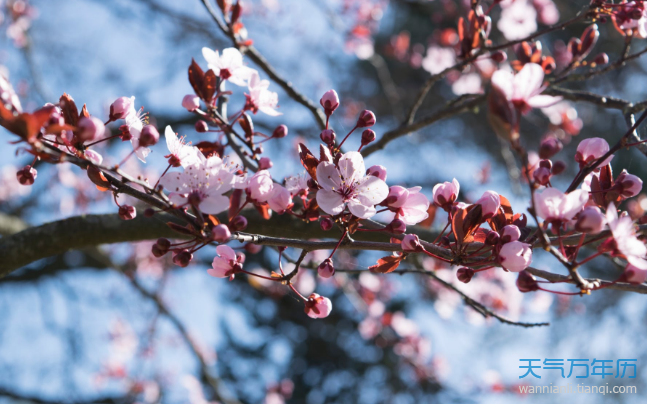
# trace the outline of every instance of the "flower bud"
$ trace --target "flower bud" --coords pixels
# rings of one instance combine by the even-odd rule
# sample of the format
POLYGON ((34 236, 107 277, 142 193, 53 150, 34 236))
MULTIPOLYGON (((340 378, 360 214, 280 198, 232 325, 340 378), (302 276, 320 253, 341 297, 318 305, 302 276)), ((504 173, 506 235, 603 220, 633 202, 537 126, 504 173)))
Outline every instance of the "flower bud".
POLYGON ((532 292, 538 290, 539 286, 534 276, 527 271, 523 271, 519 272, 518 279, 517 277, 516 285, 519 291, 523 293, 532 292))
POLYGON ((581 37, 581 42, 578 55, 580 59, 584 59, 591 51, 597 42, 600 34, 598 28, 596 24, 593 24, 586 28, 581 37))
POLYGON ((331 313, 332 309, 332 305, 331 300, 327 298, 319 295, 313 292, 309 297, 305 304, 304 310, 307 315, 312 318, 325 318, 331 313))
POLYGON ((174 255, 172 260, 174 264, 175 264, 181 267, 187 267, 192 259, 193 258, 193 254, 188 251, 189 250, 184 249, 174 255))
POLYGON ((200 120, 195 123, 195 128, 196 132, 201 133, 203 133, 208 132, 209 128, 207 122, 203 120, 200 120))
POLYGON ((575 225, 575 229, 580 232, 587 233, 595 234, 599 233, 604 229, 606 221, 605 216, 598 207, 594 206, 590 206, 584 208, 579 214, 575 225))
POLYGON ((136 208, 132 206, 126 205, 121 205, 118 210, 118 214, 121 219, 126 220, 131 220, 135 218, 136 216, 136 208))
POLYGON ((323 231, 327 231, 331 230, 334 225, 334 221, 329 217, 327 215, 326 217, 322 217, 320 220, 320 226, 323 231))
POLYGON ((324 109, 326 115, 329 116, 338 108, 339 104, 339 98, 335 90, 329 90, 324 94, 320 100, 320 104, 324 109))
POLYGON ((164 238, 159 238, 156 243, 152 246, 152 252, 155 257, 159 258, 167 254, 170 248, 171 244, 169 240, 164 238))
POLYGON ((595 63, 597 65, 605 65, 609 63, 609 58, 607 54, 605 53, 600 53, 594 58, 593 63, 595 63))
POLYGON ((122 141, 129 141, 132 139, 132 135, 128 126, 126 125, 121 125, 119 128, 120 134, 121 135, 119 135, 122 141))
POLYGON ((321 132, 320 137, 323 142, 327 145, 333 145, 335 141, 336 136, 335 132, 331 129, 326 129, 321 132))
POLYGON ((553 164, 552 171, 552 175, 558 175, 562 173, 566 168, 566 163, 562 161, 557 161, 553 164))
POLYGON ((610 149, 606 140, 596 137, 592 137, 581 141, 577 148, 575 159, 576 162, 580 163, 580 167, 598 159, 607 153, 610 149))
POLYGON ((273 139, 274 138, 283 138, 287 136, 288 134, 288 127, 285 125, 280 125, 275 128, 275 129, 272 134, 273 139))
POLYGON ((539 150, 539 157, 542 159, 549 159, 562 150, 563 146, 562 142, 558 139, 553 137, 547 137, 541 142, 539 150))
POLYGON ((248 223, 246 218, 242 215, 238 215, 231 220, 231 226, 232 230, 237 231, 242 231, 246 228, 248 223))
POLYGON ((507 59, 507 55, 505 52, 501 51, 495 51, 497 52, 493 52, 490 56, 493 61, 497 63, 502 63, 506 61, 507 59))
POLYGON ((390 224, 386 226, 387 231, 388 231, 394 234, 402 234, 406 232, 406 223, 403 221, 399 219, 394 219, 390 224))
POLYGON ((533 180, 540 185, 545 186, 549 183, 551 175, 551 170, 545 167, 538 167, 533 173, 533 180))
POLYGON ((139 140, 139 147, 147 147, 155 145, 159 140, 160 135, 156 128, 152 125, 145 125, 142 130, 139 140))
POLYGON ((548 169, 549 171, 552 167, 552 163, 551 161, 547 159, 544 159, 539 161, 539 167, 548 169))
POLYGON ((382 204, 387 206, 390 208, 401 208, 406 202, 409 196, 409 191, 405 188, 401 186, 391 186, 389 189, 389 193, 388 195, 382 204))
POLYGON ((494 231, 490 231, 486 236, 485 243, 487 245, 493 246, 499 243, 500 238, 501 238, 498 232, 494 231))
POLYGON ((640 269, 630 264, 628 264, 624 272, 624 277, 627 282, 634 284, 640 284, 644 283, 647 279, 647 270, 640 269))
POLYGON ((473 269, 468 267, 463 267, 459 268, 456 274, 458 280, 464 283, 469 283, 474 275, 475 273, 473 269))
POLYGON ((635 196, 641 191, 642 187, 642 180, 638 177, 634 175, 630 174, 625 170, 623 170, 616 179, 614 184, 614 188, 618 190, 623 197, 628 198, 635 196))
POLYGON ((192 94, 188 94, 183 97, 182 104, 182 106, 190 112, 194 112, 196 110, 200 107, 200 98, 197 96, 192 94))
POLYGON ((266 170, 274 166, 270 158, 268 157, 262 157, 259 161, 259 166, 258 164, 259 170, 266 170))
POLYGON ((482 208, 482 219, 488 219, 492 217, 497 214, 501 205, 499 196, 496 192, 492 191, 486 191, 482 196, 475 204, 480 204, 482 208))
POLYGON ((500 242, 502 244, 508 243, 513 241, 517 241, 521 237, 521 233, 519 228, 515 225, 506 225, 501 229, 501 233, 500 242))
POLYGON ((90 142, 104 135, 105 129, 103 122, 95 117, 83 117, 79 120, 78 125, 77 138, 80 143, 90 142))
POLYGON ((369 129, 367 129, 363 131, 361 138, 361 142, 362 146, 365 146, 373 142, 376 138, 376 134, 373 130, 369 129))
POLYGON ((20 184, 28 186, 33 185, 37 176, 37 170, 31 166, 27 165, 16 173, 17 178, 20 184))
POLYGON ((327 258, 319 265, 317 270, 319 275, 320 276, 324 278, 329 278, 333 276, 335 272, 335 271, 332 260, 329 258, 327 258))
POLYGON ((230 19, 232 25, 236 23, 239 20, 243 10, 242 0, 238 0, 236 4, 232 7, 231 17, 231 21, 230 19))
POLYGON ((408 252, 419 252, 423 250, 423 248, 420 243, 418 236, 414 234, 406 234, 402 240, 401 244, 403 251, 408 252))
POLYGON ((528 244, 517 241, 513 241, 503 245, 503 246, 499 252, 499 261, 504 268, 512 272, 520 272, 529 266, 532 260, 532 250, 528 244))
POLYGON ((369 175, 374 176, 381 179, 381 180, 386 181, 387 176, 387 172, 386 168, 380 165, 376 165, 369 167, 366 172, 366 175, 369 175))
POLYGON ((229 229, 226 225, 223 224, 219 224, 212 229, 211 234, 211 239, 215 241, 220 243, 225 242, 231 237, 231 233, 229 229))
POLYGON ((133 99, 128 97, 121 97, 114 101, 110 107, 110 112, 109 119, 112 121, 125 118, 128 113, 133 106, 133 99))
POLYGON ((358 127, 370 127, 376 124, 376 118, 373 112, 368 110, 365 110, 361 112, 356 125, 358 127))
POLYGON ((449 182, 445 182, 441 184, 436 184, 432 190, 433 198, 434 203, 438 206, 445 208, 453 204, 456 200, 460 190, 460 186, 457 180, 453 179, 451 183, 449 182))
POLYGON ((271 195, 267 202, 272 210, 280 214, 284 213, 287 210, 293 206, 292 197, 289 191, 284 187, 278 184, 274 184, 271 195))

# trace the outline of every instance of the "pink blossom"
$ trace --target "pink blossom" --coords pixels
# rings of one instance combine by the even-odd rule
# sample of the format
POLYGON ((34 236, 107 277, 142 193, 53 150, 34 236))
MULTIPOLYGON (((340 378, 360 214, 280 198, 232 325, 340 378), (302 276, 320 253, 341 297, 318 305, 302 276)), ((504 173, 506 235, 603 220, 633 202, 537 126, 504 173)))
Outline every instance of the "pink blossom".
POLYGON ((182 101, 182 105, 187 111, 192 112, 196 110, 200 107, 200 98, 193 94, 188 94, 184 96, 182 101))
POLYGON ((225 168, 221 159, 217 156, 213 156, 207 159, 200 152, 198 164, 187 166, 183 172, 176 172, 168 173, 161 178, 160 183, 166 189, 171 192, 169 197, 172 202, 179 206, 190 204, 197 207, 203 212, 209 214, 217 214, 229 208, 229 198, 222 195, 232 189, 235 180, 234 175, 225 168))
POLYGON ((388 205, 392 211, 396 212, 396 216, 408 225, 414 225, 424 220, 429 216, 427 212, 430 203, 426 196, 420 192, 421 187, 415 187, 407 189, 397 186, 390 189, 395 189, 394 192, 400 195, 395 202, 388 205))
POLYGON ((308 184, 308 177, 306 173, 302 173, 295 176, 285 177, 285 186, 288 191, 294 196, 302 194, 307 195, 309 187, 308 184))
POLYGON ((90 149, 86 149, 83 153, 85 158, 86 159, 96 165, 100 165, 102 163, 103 159, 103 158, 100 154, 95 151, 90 149))
POLYGON ((386 168, 380 165, 375 165, 368 168, 366 174, 374 176, 382 180, 382 181, 386 181, 387 176, 387 172, 386 168))
POLYGON ((533 0, 533 4, 538 13, 538 21, 545 25, 552 25, 556 24, 559 20, 560 15, 558 10, 553 0, 533 0))
POLYGON ((616 13, 614 17, 619 28, 627 31, 632 30, 635 36, 639 38, 647 38, 647 8, 643 7, 642 1, 639 2, 635 1, 632 1, 622 4, 622 9, 616 13), (634 18, 633 13, 637 12, 640 18, 634 18))
POLYGON ((321 296, 313 292, 305 303, 305 308, 304 310, 307 315, 312 318, 324 318, 328 316, 332 310, 332 304, 330 300, 326 297, 321 296))
POLYGON ((641 269, 634 266, 628 263, 624 271, 624 275, 627 282, 635 284, 640 284, 644 283, 647 279, 647 270, 641 269))
POLYGON ((255 113, 259 110, 270 116, 278 116, 283 114, 276 110, 278 103, 278 97, 277 93, 268 90, 270 83, 268 80, 261 80, 257 72, 255 70, 252 74, 248 84, 249 94, 246 94, 247 100, 246 109, 255 113))
POLYGON ((571 220, 577 213, 581 211, 588 201, 590 195, 587 191, 580 189, 574 191, 566 194, 555 188, 548 188, 540 192, 535 193, 534 200, 535 209, 537 216, 547 221, 559 221, 563 222, 571 220))
POLYGON ((243 57, 239 50, 235 48, 227 48, 222 51, 222 55, 217 52, 203 46, 202 51, 203 56, 207 62, 210 69, 212 69, 217 76, 239 86, 246 86, 251 77, 256 71, 248 67, 243 64, 243 57))
POLYGON ((575 226, 575 230, 585 233, 597 234, 604 230, 606 222, 605 216, 597 206, 588 206, 583 209, 579 214, 575 226))
POLYGON ((433 75, 437 74, 454 65, 456 57, 456 52, 450 48, 444 48, 434 45, 427 49, 427 54, 422 61, 422 68, 433 75))
POLYGON ((532 261, 532 250, 530 245, 528 244, 517 241, 513 241, 503 245, 499 253, 499 261, 504 268, 512 272, 519 272, 527 268, 532 261))
POLYGON ((457 95, 472 94, 483 93, 483 90, 481 76, 477 73, 470 73, 466 74, 462 74, 452 85, 452 92, 457 95))
MULTIPOLYGON (((592 137, 581 141, 578 146, 575 157, 575 161, 579 163, 581 168, 582 167, 592 162, 597 160, 609 152, 610 148, 606 140, 596 137, 592 137)), ((615 155, 611 155, 601 163, 597 167, 608 165, 615 155)))
POLYGON ((292 204, 292 197, 290 193, 287 189, 282 186, 274 183, 271 195, 267 201, 271 209, 278 213, 282 213, 286 211, 292 204))
POLYGON ((185 168, 191 165, 197 164, 199 160, 198 154, 202 153, 195 147, 185 144, 184 137, 180 138, 176 135, 170 126, 166 126, 165 133, 166 143, 170 154, 163 156, 168 159, 169 164, 174 167, 179 167, 181 166, 185 168))
POLYGON ((435 185, 432 191, 433 195, 433 200, 435 204, 441 207, 445 207, 454 203, 456 200, 460 190, 460 186, 457 180, 454 178, 451 183, 449 182, 440 183, 435 185))
POLYGON ((625 257, 630 264, 641 270, 647 270, 647 247, 642 241, 637 238, 636 231, 634 224, 630 217, 626 215, 619 216, 613 203, 610 203, 606 211, 606 218, 614 240, 616 245, 616 250, 625 257))
POLYGON ((533 63, 528 63, 516 74, 506 70, 497 70, 493 75, 491 81, 493 86, 500 90, 508 101, 512 103, 517 110, 524 114, 528 113, 533 108, 546 108, 559 102, 563 98, 544 95, 540 95, 546 87, 543 85, 544 75, 544 70, 540 65, 533 63))
POLYGON ((323 211, 331 215, 342 213, 347 205, 351 213, 360 218, 365 219, 373 216, 376 212, 374 205, 381 203, 387 196, 389 191, 388 187, 384 181, 374 176, 365 176, 365 167, 362 155, 357 152, 347 152, 342 156, 337 165, 326 162, 319 163, 317 170, 317 178, 320 185, 323 189, 317 191, 316 200, 323 211))
POLYGON ((274 185, 270 173, 266 170, 259 170, 248 180, 246 190, 247 194, 256 202, 266 202, 272 195, 273 187, 274 185))
POLYGON ((333 276, 335 272, 335 271, 332 260, 330 258, 326 258, 318 267, 317 269, 319 276, 323 277, 324 278, 329 278, 333 276))
POLYGON ((142 109, 138 110, 135 109, 134 104, 135 96, 131 97, 131 98, 130 108, 126 112, 125 119, 128 130, 131 137, 130 140, 137 156, 142 162, 146 162, 146 158, 150 153, 150 149, 146 147, 140 147, 140 138, 144 125, 144 121, 148 121, 142 109))
POLYGON ((476 201, 475 204, 480 204, 482 209, 482 218, 487 219, 492 217, 497 214, 501 205, 500 200, 499 194, 493 191, 486 191, 479 200, 476 201))
POLYGON ((537 30, 537 13, 534 7, 526 0, 515 0, 507 6, 503 8, 497 26, 507 40, 515 40, 523 38, 533 33, 537 30))
POLYGON ((500 236, 501 234, 500 241, 503 244, 508 243, 514 241, 518 241, 521 236, 520 229, 515 225, 506 225, 501 229, 500 236))
POLYGON ((270 158, 268 157, 263 157, 261 158, 260 158, 258 166, 260 170, 267 170, 273 167, 273 164, 270 158))
POLYGON ((237 255, 233 249, 226 245, 218 245, 216 249, 218 256, 214 257, 212 264, 212 268, 207 271, 209 275, 220 278, 230 277, 241 270, 245 258, 244 254, 240 253, 237 255))
POLYGON ((320 100, 320 105, 324 108, 326 115, 330 115, 338 108, 340 101, 336 91, 331 89, 324 94, 320 100))
POLYGON ((637 195, 641 191, 643 182, 640 178, 634 175, 630 174, 624 169, 618 176, 615 181, 614 186, 620 193, 624 198, 629 198, 637 195))

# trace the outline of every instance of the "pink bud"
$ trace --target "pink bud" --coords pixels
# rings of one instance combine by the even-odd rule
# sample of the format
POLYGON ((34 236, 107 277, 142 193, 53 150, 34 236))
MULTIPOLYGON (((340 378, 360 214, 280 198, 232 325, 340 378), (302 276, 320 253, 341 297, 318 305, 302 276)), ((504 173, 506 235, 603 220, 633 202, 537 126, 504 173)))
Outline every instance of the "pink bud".
POLYGON ((462 267, 460 268, 459 268, 456 274, 458 280, 464 283, 469 283, 474 275, 474 273, 475 273, 473 269, 468 267, 462 267))
POLYGON ((558 175, 562 173, 566 168, 566 163, 562 161, 557 161, 553 164, 552 171, 552 175, 558 175))
POLYGON ((556 138, 551 136, 546 138, 541 142, 539 152, 539 157, 543 159, 548 159, 552 157, 563 149, 563 145, 560 140, 556 138))
POLYGON ((116 120, 125 118, 128 113, 133 107, 133 99, 128 97, 121 97, 112 103, 110 110, 110 115, 109 117, 112 122, 116 120))
POLYGON ((520 272, 529 266, 532 260, 532 250, 528 244, 517 241, 513 241, 503 245, 499 253, 499 261, 504 268, 512 272, 520 272))
POLYGON ((270 208, 276 212, 280 214, 284 212, 292 206, 292 197, 289 191, 284 187, 278 184, 274 184, 271 195, 267 202, 268 202, 270 208))
POLYGON ((142 130, 140 135, 139 142, 140 147, 147 147, 155 145, 159 140, 160 135, 156 128, 152 125, 145 125, 142 130))
POLYGON ((518 290, 523 293, 532 292, 538 290, 539 286, 534 276, 527 271, 524 270, 519 273, 516 283, 518 290))
POLYGON ((521 233, 519 228, 515 225, 507 225, 502 228, 501 232, 500 243, 503 244, 519 240, 521 233))
POLYGON ((231 233, 229 229, 226 225, 222 224, 219 224, 213 228, 211 232, 211 236, 212 240, 213 240, 220 243, 225 242, 231 237, 231 233))
POLYGON ((580 232, 587 233, 595 234, 599 233, 604 229, 606 221, 605 216, 598 207, 590 206, 583 209, 579 214, 575 225, 575 229, 580 232))
POLYGON ((232 219, 230 224, 233 231, 242 231, 246 228, 248 223, 246 218, 244 216, 238 215, 232 219))
POLYGON ((363 131, 361 138, 361 142, 362 146, 365 146, 373 142, 376 138, 376 134, 373 130, 369 129, 367 129, 363 131))
POLYGON ((408 252, 419 252, 423 249, 420 243, 418 236, 414 234, 406 234, 402 240, 401 244, 403 251, 408 252))
POLYGON ((457 180, 454 178, 451 183, 447 182, 436 184, 432 190, 434 203, 438 206, 446 209, 453 204, 456 200, 460 190, 460 186, 457 180))
POLYGON ((399 219, 394 219, 390 224, 386 226, 387 231, 388 231, 394 234, 402 234, 406 232, 406 223, 403 221, 399 219))
POLYGON ((365 110, 361 112, 356 125, 358 127, 370 127, 376 124, 376 118, 373 112, 368 110, 365 110))
POLYGON ((283 138, 287 136, 288 134, 288 127, 285 125, 278 125, 273 132, 272 137, 275 138, 283 138))
POLYGON ((326 258, 318 267, 318 273, 321 277, 325 278, 329 278, 333 276, 335 272, 335 271, 332 260, 330 258, 326 258))
POLYGON ((196 132, 200 133, 204 133, 208 132, 209 128, 207 122, 203 120, 200 120, 195 123, 195 128, 196 132))
POLYGON ((33 185, 37 176, 37 170, 31 166, 27 165, 16 173, 17 178, 20 184, 28 186, 33 185))
POLYGON ((366 175, 369 175, 374 176, 381 179, 381 180, 386 181, 387 176, 387 172, 386 168, 380 165, 376 165, 369 167, 367 170, 366 175))
POLYGON ((608 144, 606 140, 597 137, 593 137, 581 141, 577 148, 575 159, 576 162, 580 163, 580 166, 583 166, 589 163, 598 159, 607 153, 610 149, 608 144))
POLYGON ((498 211, 501 205, 499 196, 496 192, 492 191, 486 191, 483 195, 475 204, 480 204, 482 208, 482 218, 487 219, 493 217, 498 211))
POLYGON ((618 176, 615 181, 614 188, 618 189, 623 197, 628 198, 635 196, 641 191, 642 187, 642 180, 638 177, 634 175, 630 174, 624 169, 618 176))
POLYGON ((329 90, 324 94, 320 100, 320 104, 324 109, 326 115, 329 116, 338 108, 339 104, 339 98, 335 90, 329 90))
POLYGON ((182 104, 182 106, 190 112, 193 112, 199 108, 200 108, 200 98, 197 96, 192 94, 188 94, 183 97, 182 104))
POLYGON ((92 141, 104 135, 105 129, 103 122, 95 117, 82 117, 78 123, 78 137, 79 142, 83 143, 92 141))
POLYGON ((624 276, 627 282, 635 284, 640 284, 644 283, 647 279, 647 270, 643 270, 636 267, 630 264, 628 264, 624 272, 624 276))
POLYGON ((490 56, 493 61, 497 63, 502 63, 506 61, 507 59, 507 55, 505 52, 501 51, 495 51, 497 52, 493 52, 490 56))
POLYGON ((600 53, 594 58, 593 62, 598 65, 605 65, 609 63, 609 58, 607 54, 605 53, 600 53))
POLYGON ((336 136, 335 132, 331 129, 326 129, 321 132, 320 137, 321 139, 325 144, 330 146, 330 145, 334 144, 336 136))
POLYGON ((174 255, 172 261, 177 265, 181 267, 187 267, 192 259, 193 258, 193 254, 188 251, 189 250, 184 249, 174 255))
POLYGON ((334 225, 334 223, 332 219, 330 217, 326 216, 327 217, 322 217, 320 220, 320 226, 323 231, 327 231, 331 230, 334 225))
POLYGON ((122 220, 131 220, 135 218, 136 216, 136 208, 132 206, 126 205, 121 205, 118 210, 118 214, 122 220))
POLYGON ((268 157, 262 157, 259 161, 259 170, 266 170, 274 166, 270 158, 268 157))
POLYGON ((545 167, 538 167, 533 173, 533 180, 540 185, 545 186, 549 183, 551 176, 551 170, 545 167))
POLYGON ((492 246, 498 244, 501 238, 498 232, 494 231, 489 231, 486 236, 485 243, 486 245, 490 245, 492 246))
POLYGON ((382 204, 386 204, 389 208, 401 208, 405 204, 407 200, 409 195, 409 191, 405 188, 400 186, 391 186, 389 189, 389 193, 387 197, 382 204))
POLYGON ((271 197, 273 190, 273 182, 271 176, 267 170, 259 170, 249 179, 248 184, 246 191, 249 197, 255 201, 260 202, 265 202, 271 197))
POLYGON ((171 246, 171 244, 169 240, 165 238, 159 238, 155 244, 153 245, 152 250, 153 255, 158 258, 164 256, 169 250, 171 246))
POLYGON ((319 295, 313 292, 305 303, 305 308, 304 310, 307 315, 312 318, 324 318, 328 316, 332 310, 332 305, 331 300, 327 298, 319 295))

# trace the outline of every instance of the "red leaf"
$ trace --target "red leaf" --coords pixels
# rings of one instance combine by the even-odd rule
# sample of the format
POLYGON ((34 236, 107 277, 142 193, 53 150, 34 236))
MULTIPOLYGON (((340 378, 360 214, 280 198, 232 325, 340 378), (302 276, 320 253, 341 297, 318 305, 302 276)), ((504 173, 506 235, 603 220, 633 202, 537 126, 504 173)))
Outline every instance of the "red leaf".
POLYGON ((228 215, 229 220, 233 219, 233 218, 238 212, 240 208, 242 198, 243 190, 241 189, 235 189, 231 195, 230 198, 230 205, 228 215))
POLYGON ((474 234, 474 242, 484 243, 486 239, 487 233, 488 235, 488 230, 483 228, 479 227, 474 234))
POLYGON ((254 127, 252 119, 248 114, 244 113, 243 113, 241 117, 237 120, 240 126, 243 130, 245 134, 245 138, 250 141, 253 140, 254 132, 254 127))
POLYGON ((331 153, 328 147, 327 147, 322 144, 320 144, 320 161, 323 162, 323 161, 331 163, 333 162, 333 158, 331 153))
POLYGON ((317 179, 316 172, 317 166, 319 162, 310 151, 303 143, 299 143, 298 148, 299 155, 301 160, 302 164, 311 177, 315 180, 317 179))
POLYGON ((25 141, 31 143, 36 137, 45 123, 47 122, 54 108, 54 106, 44 107, 31 114, 27 113, 22 113, 16 116, 4 108, 4 106, 0 105, 0 115, 2 115, 1 125, 11 132, 19 136, 25 141))
POLYGON ((110 183, 101 171, 97 167, 90 165, 87 169, 87 174, 90 179, 96 186, 98 190, 103 192, 110 190, 110 183))
POLYGON ((213 98, 217 88, 217 77, 214 72, 210 68, 204 76, 204 79, 202 87, 202 92, 204 99, 206 103, 210 103, 213 98))
POLYGON ((369 270, 374 273, 388 273, 392 272, 397 269, 399 265, 402 258, 401 256, 388 256, 378 259, 377 264, 369 267, 369 270))
POLYGON ((82 109, 79 115, 79 119, 83 117, 89 118, 90 116, 90 115, 87 110, 86 104, 84 104, 82 109))
POLYGON ((201 98, 204 99, 202 92, 204 82, 204 78, 205 74, 198 64, 192 58, 192 62, 188 70, 189 81, 193 88, 196 95, 201 98))
POLYGON ((254 205, 257 211, 261 214, 262 218, 266 220, 270 219, 271 215, 270 208, 269 210, 269 205, 265 203, 261 204, 256 204, 254 205))
POLYGON ((78 109, 72 97, 65 93, 59 98, 59 105, 63 114, 64 119, 67 124, 74 126, 78 126, 79 114, 78 109))

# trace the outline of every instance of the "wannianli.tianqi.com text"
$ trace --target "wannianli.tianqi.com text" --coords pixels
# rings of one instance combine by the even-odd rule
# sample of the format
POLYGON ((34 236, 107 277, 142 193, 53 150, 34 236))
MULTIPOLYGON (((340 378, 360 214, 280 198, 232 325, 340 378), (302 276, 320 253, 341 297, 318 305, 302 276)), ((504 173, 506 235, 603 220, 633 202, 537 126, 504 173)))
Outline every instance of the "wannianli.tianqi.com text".
POLYGON ((552 383, 549 385, 540 386, 524 385, 519 386, 519 393, 524 394, 584 394, 588 393, 605 395, 608 394, 637 394, 637 386, 615 386, 603 385, 599 386, 595 385, 573 384, 563 385, 553 385, 552 383))

